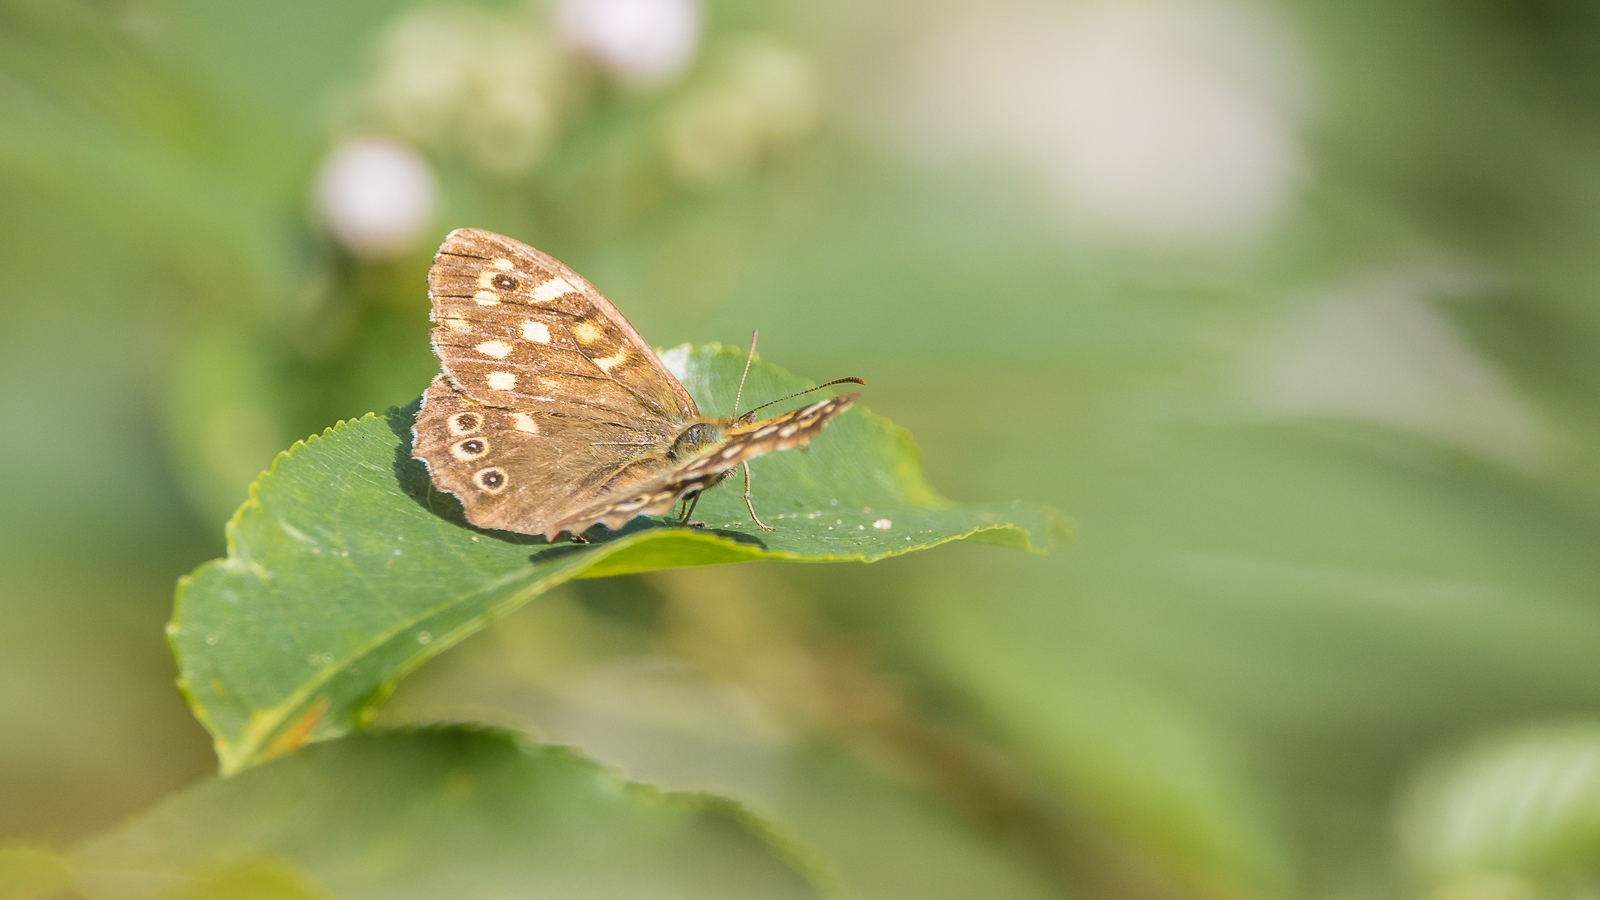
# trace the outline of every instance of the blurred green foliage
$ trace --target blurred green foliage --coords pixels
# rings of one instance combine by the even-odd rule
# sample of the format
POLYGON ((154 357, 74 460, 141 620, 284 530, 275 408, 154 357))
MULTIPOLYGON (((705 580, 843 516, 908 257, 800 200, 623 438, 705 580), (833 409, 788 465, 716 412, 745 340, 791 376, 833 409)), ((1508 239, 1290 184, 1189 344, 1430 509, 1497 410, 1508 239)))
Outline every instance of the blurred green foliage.
MULTIPOLYGON (((442 718, 498 722, 579 747, 644 782, 727 794, 781 822, 861 897, 1576 896, 1594 892, 1589 791, 1518 771, 1579 758, 1600 699, 1597 539, 1600 535, 1600 103, 1600 18, 1583 2, 1140 4, 1149 14, 1276 22, 1298 62, 1306 98, 1285 120, 1301 165, 1280 210, 1240 241, 1174 247, 1092 227, 1033 158, 914 154, 876 130, 922 31, 943 21, 1050 21, 1068 6, 708 2, 699 52, 683 76, 654 90, 622 88, 576 57, 518 74, 553 91, 549 132, 515 132, 519 153, 480 155, 450 131, 406 131, 383 74, 423 12, 397 2, 212 4, 180 0, 5 0, 0 6, 0 400, 6 502, 0 524, 0 836, 66 850, 214 769, 203 732, 182 707, 162 633, 175 576, 222 552, 221 524, 274 453, 335 421, 411 401, 432 375, 422 282, 434 239, 458 224, 498 229, 549 251, 600 286, 657 346, 763 334, 763 356, 807 377, 864 376, 869 406, 917 434, 932 485, 957 500, 1018 496, 1067 510, 1078 542, 1044 561, 967 546, 861 567, 759 564, 590 582, 556 591, 414 674, 380 716, 391 725, 442 718), (347 253, 312 212, 317 165, 344 138, 377 130, 418 146, 440 185, 431 238, 382 261, 347 253), (818 118, 755 86, 798 58, 816 78, 818 118), (714 137, 729 109, 746 118, 734 141, 714 137), (1519 802, 1550 810, 1517 832, 1519 802)), ((450 18, 507 34, 552 40, 543 8, 486 4, 450 18)), ((1015 100, 1045 121, 1050 90, 1015 100)))
POLYGON ((565 748, 530 746, 510 734, 455 726, 364 735, 315 749, 240 776, 202 784, 72 855, 82 891, 93 898, 162 896, 185 897, 374 897, 497 896, 546 893, 586 898, 643 896, 816 898, 823 895, 792 847, 762 830, 734 805, 709 796, 668 795, 631 783, 565 748))

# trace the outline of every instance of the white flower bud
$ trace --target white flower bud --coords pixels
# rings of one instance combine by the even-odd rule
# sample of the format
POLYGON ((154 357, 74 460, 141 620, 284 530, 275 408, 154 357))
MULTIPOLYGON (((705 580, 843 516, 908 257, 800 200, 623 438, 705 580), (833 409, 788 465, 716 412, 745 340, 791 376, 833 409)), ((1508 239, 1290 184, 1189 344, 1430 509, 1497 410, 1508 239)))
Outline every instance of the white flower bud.
POLYGON ((602 65, 624 80, 643 85, 665 83, 685 68, 693 56, 700 34, 700 10, 695 0, 561 0, 556 18, 562 35, 573 46, 591 55, 602 65))
POLYGON ((410 146, 385 138, 360 138, 339 145, 324 161, 317 176, 315 200, 317 211, 337 240, 358 257, 388 257, 415 246, 429 225, 435 201, 434 176, 426 160, 410 146))

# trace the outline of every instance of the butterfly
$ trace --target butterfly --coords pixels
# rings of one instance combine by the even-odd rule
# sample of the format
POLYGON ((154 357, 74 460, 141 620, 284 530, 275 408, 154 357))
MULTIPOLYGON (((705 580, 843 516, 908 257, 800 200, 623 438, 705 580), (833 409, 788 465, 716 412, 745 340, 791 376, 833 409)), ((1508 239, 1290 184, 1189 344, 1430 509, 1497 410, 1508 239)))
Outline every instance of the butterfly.
MULTIPOLYGON (((637 516, 666 514, 683 501, 682 523, 687 523, 700 494, 743 466, 747 507, 760 528, 774 530, 757 517, 750 496, 749 460, 766 453, 806 446, 832 418, 851 406, 859 394, 838 395, 759 422, 753 414, 770 403, 732 417, 704 417, 685 388, 618 310, 584 279, 551 257, 514 239, 478 229, 457 229, 445 238, 428 273, 433 347, 443 370, 427 388, 413 430, 413 457, 425 463, 436 488, 460 499, 467 521, 476 526, 555 538, 564 533, 577 537, 597 523, 615 531, 637 516)), ((858 378, 844 378, 817 387, 843 383, 865 384, 858 378)))

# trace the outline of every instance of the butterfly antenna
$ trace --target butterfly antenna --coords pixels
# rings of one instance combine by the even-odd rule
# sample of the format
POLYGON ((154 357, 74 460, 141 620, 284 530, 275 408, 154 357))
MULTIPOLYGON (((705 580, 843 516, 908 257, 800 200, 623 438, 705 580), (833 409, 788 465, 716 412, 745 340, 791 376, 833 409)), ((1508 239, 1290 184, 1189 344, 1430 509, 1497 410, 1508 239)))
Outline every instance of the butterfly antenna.
POLYGON ((838 379, 797 392, 793 394, 764 403, 751 409, 739 416, 740 421, 748 420, 755 412, 766 407, 824 388, 839 384, 850 383, 865 386, 864 380, 857 377, 848 377, 838 379))
POLYGON ((736 413, 742 396, 742 390, 746 380, 753 358, 759 334, 759 330, 753 330, 752 335, 751 344, 744 369, 736 394, 735 403, 733 407, 736 413))

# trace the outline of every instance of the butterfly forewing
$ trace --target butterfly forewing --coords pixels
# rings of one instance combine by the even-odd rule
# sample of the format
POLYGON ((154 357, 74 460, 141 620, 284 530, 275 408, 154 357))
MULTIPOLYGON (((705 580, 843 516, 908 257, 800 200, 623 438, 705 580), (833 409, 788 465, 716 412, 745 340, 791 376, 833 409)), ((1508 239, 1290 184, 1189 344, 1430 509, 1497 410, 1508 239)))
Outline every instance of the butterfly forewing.
POLYGON ((437 255, 429 275, 434 349, 453 385, 470 398, 485 405, 526 410, 539 409, 620 424, 669 442, 698 414, 692 398, 616 308, 583 279, 552 258, 518 241, 478 229, 459 229, 448 236, 437 255))

